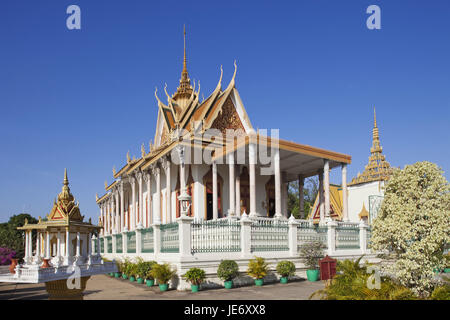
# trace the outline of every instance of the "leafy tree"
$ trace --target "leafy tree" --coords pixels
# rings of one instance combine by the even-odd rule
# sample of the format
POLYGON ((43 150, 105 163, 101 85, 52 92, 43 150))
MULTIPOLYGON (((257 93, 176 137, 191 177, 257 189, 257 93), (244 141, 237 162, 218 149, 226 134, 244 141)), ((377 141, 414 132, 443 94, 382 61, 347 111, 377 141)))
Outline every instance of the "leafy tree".
POLYGON ((444 267, 445 261, 443 254, 446 243, 450 243, 450 185, 443 175, 443 171, 435 164, 425 161, 406 166, 403 170, 395 169, 385 189, 384 199, 377 217, 373 222, 373 228, 371 240, 372 250, 389 252, 383 267, 384 272, 392 275, 403 285, 409 288, 416 294, 423 297, 428 296, 436 285, 434 278, 434 272, 444 267))
MULTIPOLYGON (((6 247, 12 249, 16 252, 16 258, 23 259, 25 251, 24 244, 24 238, 23 231, 17 230, 17 227, 23 226, 25 223, 25 219, 28 219, 28 223, 33 224, 39 221, 30 215, 26 213, 22 213, 17 215, 13 215, 9 220, 8 223, 4 223, 0 224, 0 247, 6 247)), ((36 235, 33 231, 33 241, 35 241, 36 235)))

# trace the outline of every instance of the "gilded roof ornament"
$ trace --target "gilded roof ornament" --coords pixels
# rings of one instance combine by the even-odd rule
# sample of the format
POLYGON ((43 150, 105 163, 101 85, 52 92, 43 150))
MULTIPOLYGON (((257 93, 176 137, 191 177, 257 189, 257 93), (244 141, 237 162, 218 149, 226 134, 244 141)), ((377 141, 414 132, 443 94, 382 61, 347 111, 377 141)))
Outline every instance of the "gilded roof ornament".
POLYGON ((144 143, 142 143, 141 148, 141 154, 143 158, 145 157, 146 153, 144 143))
POLYGON ((127 163, 131 162, 130 153, 130 151, 128 151, 126 157, 127 155, 127 163))
POLYGON ((117 172, 116 171, 115 165, 114 167, 113 165, 112 171, 114 176, 115 176, 117 172))
POLYGON ((104 183, 105 189, 109 188, 108 187, 108 184, 106 179, 104 183))
POLYGON ((370 150, 371 154, 369 157, 369 161, 364 170, 362 174, 358 173, 357 177, 352 179, 351 183, 348 185, 353 185, 363 183, 375 181, 384 181, 389 179, 392 172, 392 168, 389 163, 386 161, 385 157, 382 153, 382 147, 380 143, 379 135, 379 131, 377 126, 375 106, 374 109, 374 126, 372 132, 372 146, 370 150))

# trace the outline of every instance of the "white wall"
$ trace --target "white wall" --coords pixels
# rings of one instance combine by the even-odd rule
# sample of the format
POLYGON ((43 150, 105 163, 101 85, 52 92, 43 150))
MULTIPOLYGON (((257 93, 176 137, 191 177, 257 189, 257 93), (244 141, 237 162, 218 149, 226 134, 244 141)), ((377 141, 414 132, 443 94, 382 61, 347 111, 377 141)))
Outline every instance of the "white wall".
POLYGON ((383 196, 384 194, 382 187, 385 183, 382 181, 377 181, 373 182, 370 182, 354 186, 348 186, 348 207, 349 217, 350 221, 359 222, 359 218, 358 214, 360 213, 364 203, 366 209, 369 213, 369 196, 376 195, 383 196))

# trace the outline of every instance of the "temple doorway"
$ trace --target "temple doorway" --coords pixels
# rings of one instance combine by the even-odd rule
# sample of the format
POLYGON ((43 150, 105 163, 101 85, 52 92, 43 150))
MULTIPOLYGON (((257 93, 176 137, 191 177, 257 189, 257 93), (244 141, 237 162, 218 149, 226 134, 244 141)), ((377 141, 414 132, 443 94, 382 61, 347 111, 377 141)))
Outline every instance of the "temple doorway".
POLYGON ((268 182, 266 184, 266 199, 265 204, 266 212, 268 217, 273 217, 275 213, 275 189, 274 176, 272 175, 268 182))
MULTIPOLYGON (((203 179, 203 184, 205 187, 205 213, 204 218, 208 220, 213 219, 213 195, 212 172, 212 167, 204 176, 203 179)), ((221 177, 218 172, 217 176, 218 190, 217 188, 218 208, 218 216, 219 218, 223 217, 222 210, 221 201, 221 197, 223 181, 222 177, 221 177)))

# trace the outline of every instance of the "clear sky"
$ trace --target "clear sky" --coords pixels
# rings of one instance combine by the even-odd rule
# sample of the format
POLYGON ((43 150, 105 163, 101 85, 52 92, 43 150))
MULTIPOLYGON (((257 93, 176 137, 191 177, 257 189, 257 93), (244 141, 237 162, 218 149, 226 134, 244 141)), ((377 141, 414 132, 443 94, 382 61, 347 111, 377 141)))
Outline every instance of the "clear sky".
MULTIPOLYGON (((161 94, 166 81, 170 94, 176 90, 182 67, 183 40, 182 35, 183 23, 187 26, 188 69, 191 79, 201 80, 201 92, 207 96, 216 86, 222 64, 224 69, 224 87, 228 84, 234 70, 233 61, 237 60, 238 68, 236 84, 254 128, 280 128, 280 138, 352 155, 352 163, 349 167, 349 180, 368 163, 374 109, 376 105, 381 142, 388 161, 395 167, 425 160, 434 162, 443 168, 448 180, 450 167, 450 2, 445 0, 424 1, 363 1, 308 0, 298 1, 181 1, 21 0, 3 0, 0 6, 0 166, 2 170, 0 181, 0 221, 7 221, 10 215, 24 212, 43 217, 50 211, 54 199, 61 190, 64 168, 68 168, 71 189, 84 215, 97 221, 99 211, 94 196, 104 194, 104 181, 112 182, 112 167, 120 168, 125 162, 127 150, 138 158, 142 142, 146 145, 154 136, 157 112, 154 89, 157 85, 161 94), (366 27, 367 7, 373 3, 381 7, 381 30, 370 30, 366 27), (81 30, 68 30, 66 9, 71 3, 81 7, 81 30)), ((333 170, 331 182, 340 183, 340 170, 333 170)))

